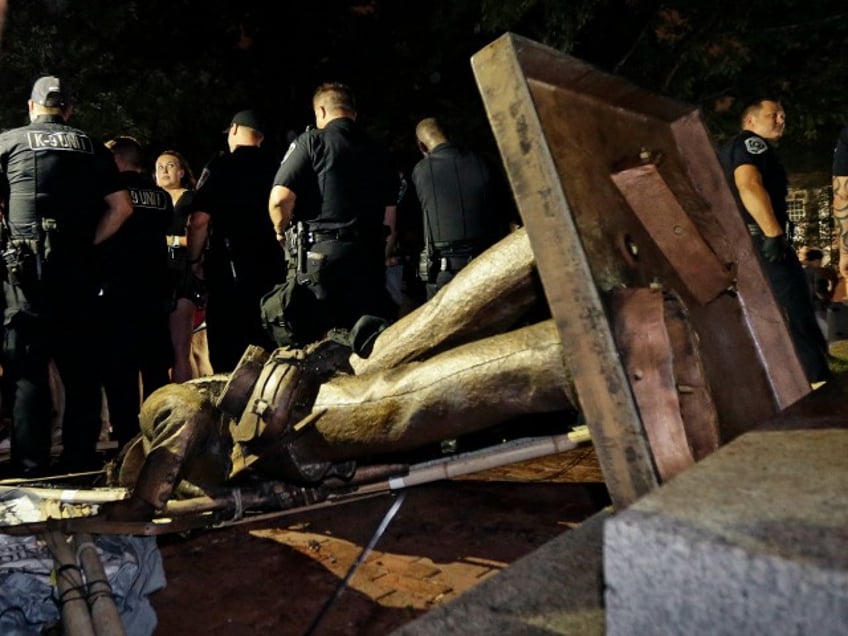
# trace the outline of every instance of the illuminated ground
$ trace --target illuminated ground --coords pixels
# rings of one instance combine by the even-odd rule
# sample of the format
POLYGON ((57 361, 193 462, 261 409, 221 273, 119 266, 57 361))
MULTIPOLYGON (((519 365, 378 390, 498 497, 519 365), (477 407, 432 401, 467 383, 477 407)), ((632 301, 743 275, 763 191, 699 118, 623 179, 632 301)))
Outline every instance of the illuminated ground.
POLYGON ((152 597, 160 623, 156 633, 169 636, 181 634, 266 634, 302 636, 321 614, 313 634, 347 636, 386 634, 430 609, 448 601, 593 514, 605 504, 605 490, 591 444, 563 454, 476 474, 459 480, 429 484, 408 490, 405 500, 375 548, 349 581, 349 585, 322 616, 322 610, 375 532, 394 498, 383 496, 286 517, 181 537, 159 539, 169 585, 152 597))

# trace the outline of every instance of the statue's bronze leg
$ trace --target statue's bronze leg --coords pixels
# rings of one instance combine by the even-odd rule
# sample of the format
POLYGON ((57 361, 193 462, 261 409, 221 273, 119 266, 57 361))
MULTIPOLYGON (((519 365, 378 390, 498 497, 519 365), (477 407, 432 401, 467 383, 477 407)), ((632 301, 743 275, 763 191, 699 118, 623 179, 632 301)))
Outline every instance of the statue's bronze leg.
POLYGON ((558 333, 553 321, 547 321, 473 342, 425 360, 356 376, 338 375, 322 385, 313 408, 313 420, 293 445, 312 455, 338 459, 356 458, 374 453, 403 451, 486 428, 521 414, 570 409, 576 402, 558 333))
POLYGON ((378 337, 368 359, 351 356, 351 364, 357 374, 394 367, 402 363, 433 355, 454 346, 501 332, 511 328, 539 299, 540 288, 535 272, 535 261, 525 229, 518 229, 475 258, 431 299, 384 330, 378 337))

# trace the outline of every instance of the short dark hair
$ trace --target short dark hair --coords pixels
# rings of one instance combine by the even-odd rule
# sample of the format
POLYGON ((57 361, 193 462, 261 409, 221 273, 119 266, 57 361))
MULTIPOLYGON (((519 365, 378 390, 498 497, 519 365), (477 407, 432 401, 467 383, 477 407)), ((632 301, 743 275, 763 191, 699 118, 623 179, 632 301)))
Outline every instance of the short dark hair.
POLYGON ((105 144, 111 150, 113 154, 121 158, 126 164, 135 168, 144 168, 145 154, 141 143, 133 137, 129 136, 119 136, 112 139, 105 144))
POLYGON ((780 98, 770 95, 760 95, 746 100, 743 104, 740 116, 740 122, 743 126, 747 117, 752 113, 762 108, 762 104, 767 101, 773 102, 781 104, 780 98))
POLYGON ((340 110, 352 113, 356 113, 356 105, 355 98, 352 91, 346 84, 339 82, 325 82, 318 86, 313 95, 313 105, 322 102, 332 110, 340 110))

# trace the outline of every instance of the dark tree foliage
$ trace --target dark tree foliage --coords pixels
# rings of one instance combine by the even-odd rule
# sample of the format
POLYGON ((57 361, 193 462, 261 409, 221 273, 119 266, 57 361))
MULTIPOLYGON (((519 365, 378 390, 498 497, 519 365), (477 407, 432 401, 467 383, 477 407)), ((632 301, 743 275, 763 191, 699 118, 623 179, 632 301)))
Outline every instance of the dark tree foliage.
MULTIPOLYGON (((204 140, 227 125, 226 114, 237 91, 226 76, 235 57, 231 22, 223 17, 230 2, 211 0, 199 3, 182 0, 131 2, 114 2, 110 0, 36 0, 15 4, 9 9, 4 37, 0 78, 4 87, 0 109, 3 127, 18 125, 26 115, 26 103, 33 80, 44 73, 56 74, 71 85, 76 105, 72 123, 102 138, 126 133, 159 147, 175 145, 199 152, 209 152, 213 146, 204 140), (201 3, 205 11, 196 11, 201 3)), ((218 135, 216 149, 223 140, 218 135)))
POLYGON ((782 142, 796 169, 829 171, 831 148, 848 115, 845 87, 848 76, 848 7, 843 0, 751 0, 743 3, 732 0, 588 0, 575 3, 552 0, 519 0, 503 3, 498 0, 485 0, 487 29, 512 29, 627 78, 644 87, 698 106, 718 142, 737 130, 739 105, 757 95, 772 95, 782 100, 788 116, 787 134, 782 142))
POLYGON ((413 133, 415 122, 426 115, 440 116, 458 139, 494 155, 496 151, 471 70, 470 56, 507 30, 546 43, 647 88, 699 106, 718 141, 736 128, 736 106, 748 96, 764 92, 782 97, 790 119, 785 146, 810 150, 811 166, 827 170, 829 149, 847 115, 845 94, 848 60, 848 13, 843 0, 750 0, 746 4, 724 0, 556 0, 329 0, 303 3, 263 0, 29 0, 10 3, 0 53, 0 127, 18 126, 26 118, 25 103, 33 80, 42 73, 53 73, 72 83, 78 101, 74 123, 97 136, 134 134, 155 152, 170 146, 182 150, 197 168, 214 152, 223 148, 222 130, 235 110, 251 106, 264 112, 269 122, 269 144, 281 155, 291 137, 311 121, 310 94, 321 80, 347 81, 358 95, 361 122, 394 149, 400 167, 408 169, 417 158, 413 133))

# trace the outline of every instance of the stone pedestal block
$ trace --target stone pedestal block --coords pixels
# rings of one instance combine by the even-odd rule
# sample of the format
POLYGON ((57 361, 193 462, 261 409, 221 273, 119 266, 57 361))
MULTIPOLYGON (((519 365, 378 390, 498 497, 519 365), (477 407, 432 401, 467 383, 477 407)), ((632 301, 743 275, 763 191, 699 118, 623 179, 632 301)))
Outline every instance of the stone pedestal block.
POLYGON ((826 636, 848 635, 848 429, 827 426, 810 430, 774 429, 748 432, 607 521, 604 530, 604 568, 607 635, 613 636, 693 634, 826 636))

